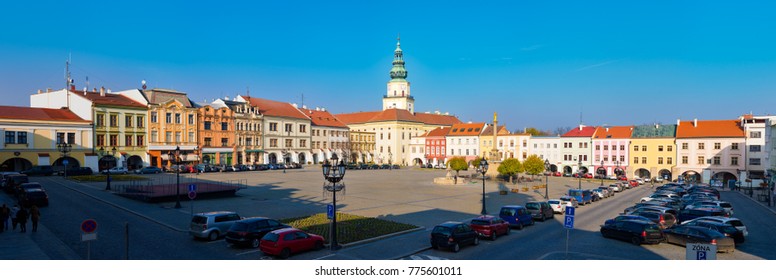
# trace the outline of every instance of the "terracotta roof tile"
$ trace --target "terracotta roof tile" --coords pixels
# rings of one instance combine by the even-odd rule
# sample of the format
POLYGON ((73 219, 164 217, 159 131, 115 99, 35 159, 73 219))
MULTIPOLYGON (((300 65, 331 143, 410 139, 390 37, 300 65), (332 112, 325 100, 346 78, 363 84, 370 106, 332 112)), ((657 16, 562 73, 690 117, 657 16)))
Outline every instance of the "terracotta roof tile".
POLYGON ((431 125, 436 125, 451 126, 462 122, 457 117, 449 115, 444 115, 420 113, 415 113, 414 115, 407 110, 393 108, 382 111, 363 112, 340 114, 335 115, 339 120, 346 124, 362 123, 386 121, 399 121, 416 122, 431 125))
POLYGON ((185 106, 189 108, 193 107, 192 103, 184 92, 179 92, 174 90, 162 89, 153 89, 149 90, 144 90, 143 93, 148 98, 149 103, 156 104, 161 104, 169 101, 173 99, 178 101, 185 106))
POLYGON ((344 128, 349 128, 328 111, 322 111, 306 109, 302 109, 301 111, 310 118, 312 125, 318 126, 322 126, 344 128))
MULTIPOLYGON (((493 126, 491 125, 489 125, 482 131, 481 135, 488 136, 492 136, 493 134, 493 126)), ((506 128, 506 126, 502 125, 501 127, 500 125, 497 133, 499 135, 509 135, 510 133, 506 128)))
POLYGON ((376 115, 380 112, 358 112, 356 113, 335 114, 335 117, 341 121, 346 124, 353 124, 366 123, 376 115))
POLYGON ((78 96, 89 100, 96 104, 101 105, 114 106, 131 107, 147 109, 147 106, 137 102, 131 99, 119 94, 109 93, 105 93, 105 96, 101 96, 99 92, 89 92, 79 91, 71 91, 73 94, 78 96))
POLYGON ((485 125, 484 123, 466 123, 464 124, 454 124, 451 129, 447 136, 478 136, 483 129, 485 125))
POLYGON ((596 130, 596 127, 588 126, 582 126, 580 130, 580 127, 576 127, 572 129, 566 133, 561 136, 562 137, 592 137, 596 130))
POLYGON ((276 101, 254 97, 243 96, 241 97, 251 103, 251 105, 255 106, 259 108, 260 113, 266 116, 285 117, 301 119, 310 119, 298 109, 289 103, 276 101))
POLYGON ((681 121, 676 130, 676 138, 700 138, 723 137, 745 137, 745 132, 739 125, 739 120, 699 120, 697 123, 697 128, 694 124, 694 121, 681 121))
POLYGON ((631 136, 634 126, 614 126, 609 128, 603 127, 598 127, 595 132, 592 138, 597 139, 605 139, 609 138, 618 139, 624 139, 631 138, 631 136))
POLYGON ((86 123, 91 123, 90 121, 84 120, 79 117, 68 109, 59 109, 37 108, 26 107, 6 106, 0 106, 0 119, 34 120, 41 121, 60 121, 86 123))
POLYGON ((443 137, 447 135, 451 129, 451 127, 441 127, 430 131, 427 136, 428 137, 443 137))
POLYGON ((393 109, 388 109, 378 113, 373 118, 369 120, 369 122, 392 121, 418 122, 422 122, 407 110, 401 109, 391 108, 393 109))
POLYGON ((435 114, 419 113, 415 112, 415 117, 422 122, 426 124, 439 125, 452 126, 453 124, 457 124, 462 123, 457 117, 450 115, 441 115, 435 114))

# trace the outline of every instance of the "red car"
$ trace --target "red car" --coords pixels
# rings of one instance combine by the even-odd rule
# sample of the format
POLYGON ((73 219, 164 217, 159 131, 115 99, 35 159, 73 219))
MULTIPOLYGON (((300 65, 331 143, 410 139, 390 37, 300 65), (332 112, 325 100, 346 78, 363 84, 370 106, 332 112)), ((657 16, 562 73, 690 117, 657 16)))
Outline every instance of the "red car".
POLYGON ((583 178, 592 179, 593 177, 593 175, 589 173, 587 173, 583 175, 583 178))
POLYGON ((619 176, 617 180, 624 181, 628 181, 628 180, 627 176, 623 175, 619 176))
POLYGON ((630 186, 634 187, 638 187, 639 185, 638 181, 634 180, 630 180, 629 183, 630 186))
POLYGON ((562 173, 558 171, 555 172, 551 175, 557 177, 563 176, 562 175, 562 173))
POLYGON ((260 249, 264 254, 277 256, 284 259, 288 257, 293 253, 297 253, 312 250, 318 250, 324 248, 324 240, 322 236, 311 234, 295 228, 283 228, 268 233, 260 240, 260 249))
POLYGON ((508 235, 510 232, 510 228, 509 223, 498 217, 486 215, 487 216, 481 216, 474 219, 470 222, 470 227, 479 235, 484 237, 488 237, 492 240, 496 240, 498 235, 508 235))

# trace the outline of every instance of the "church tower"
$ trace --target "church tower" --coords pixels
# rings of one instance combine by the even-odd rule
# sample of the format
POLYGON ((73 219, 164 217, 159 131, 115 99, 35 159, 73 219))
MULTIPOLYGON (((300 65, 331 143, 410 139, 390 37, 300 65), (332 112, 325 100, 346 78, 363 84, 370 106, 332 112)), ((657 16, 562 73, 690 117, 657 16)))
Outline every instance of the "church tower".
POLYGON ((391 68, 390 75, 391 79, 387 84, 387 92, 383 99, 383 110, 392 109, 392 108, 408 110, 409 112, 414 114, 414 99, 410 94, 410 83, 406 80, 407 72, 404 67, 403 53, 400 47, 400 38, 397 38, 396 48, 394 52, 394 59, 392 63, 393 67, 391 68))

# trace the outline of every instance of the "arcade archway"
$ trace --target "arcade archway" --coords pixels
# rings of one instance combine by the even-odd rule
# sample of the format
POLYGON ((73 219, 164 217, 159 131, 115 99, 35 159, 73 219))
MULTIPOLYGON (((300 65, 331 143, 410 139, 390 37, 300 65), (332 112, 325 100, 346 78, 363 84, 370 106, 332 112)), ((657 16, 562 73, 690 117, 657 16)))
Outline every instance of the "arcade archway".
POLYGON ((639 178, 651 178, 651 174, 649 171, 649 170, 642 168, 635 170, 635 176, 639 178))
POLYGON ((25 170, 31 169, 32 168, 32 164, 29 160, 22 158, 17 157, 15 158, 11 158, 7 160, 4 161, 0 166, 0 170, 3 171, 12 171, 19 172, 25 170))

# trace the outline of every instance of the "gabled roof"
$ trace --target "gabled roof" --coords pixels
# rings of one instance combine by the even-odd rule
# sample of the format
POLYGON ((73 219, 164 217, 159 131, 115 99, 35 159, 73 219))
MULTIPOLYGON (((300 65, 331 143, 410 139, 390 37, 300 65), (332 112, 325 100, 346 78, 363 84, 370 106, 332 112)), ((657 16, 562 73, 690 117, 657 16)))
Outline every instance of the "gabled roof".
POLYGON ((310 119, 298 109, 289 103, 276 101, 254 97, 242 96, 242 98, 248 101, 252 105, 258 107, 261 114, 266 116, 283 117, 302 119, 310 119))
POLYGON ((426 136, 429 137, 443 137, 447 135, 451 129, 451 127, 439 127, 441 128, 437 128, 428 132, 426 136))
POLYGON ((594 139, 626 139, 630 138, 633 130, 634 126, 615 126, 611 127, 598 127, 592 137, 594 139))
POLYGON ((189 99, 185 93, 173 90, 167 89, 153 89, 142 91, 149 103, 154 104, 162 104, 167 102, 170 100, 175 99, 186 107, 190 108, 194 107, 189 99))
POLYGON ((310 118, 312 125, 319 126, 333 127, 342 128, 348 128, 348 126, 346 125, 329 112, 320 110, 301 109, 302 112, 310 118))
MULTIPOLYGON (((489 125, 482 131, 481 135, 484 136, 491 136, 492 138, 493 132, 493 125, 489 125)), ((503 125, 498 127, 497 135, 508 135, 511 133, 505 128, 507 127, 503 125)))
POLYGON ((461 123, 461 122, 457 117, 449 115, 445 115, 421 113, 411 113, 407 110, 403 109, 391 108, 383 111, 363 112, 339 114, 335 115, 339 120, 346 124, 355 124, 386 121, 397 121, 414 122, 433 125, 453 126, 451 125, 461 123))
POLYGON ((697 126, 694 125, 695 121, 680 121, 676 131, 676 138, 711 138, 718 137, 722 138, 733 137, 745 137, 745 133, 743 129, 739 124, 739 120, 697 120, 697 126))
POLYGON ((631 138, 675 138, 677 125, 640 125, 635 127, 632 133, 631 138))
POLYGON ((87 99, 98 105, 110 106, 114 106, 129 107, 147 109, 146 105, 139 103, 125 96, 119 94, 109 93, 105 93, 103 97, 99 92, 91 92, 85 91, 71 90, 70 92, 74 95, 87 99))
POLYGON ((422 122, 407 110, 401 109, 393 108, 391 109, 387 109, 380 112, 368 121, 370 122, 393 121, 416 122, 422 122))
POLYGON ((21 120, 50 121, 79 122, 77 123, 90 123, 92 122, 82 119, 68 109, 33 108, 29 107, 4 106, 0 106, 0 119, 21 120))
POLYGON ((451 129, 447 136, 478 136, 484 128, 485 124, 483 123, 467 123, 463 124, 454 124, 451 129))
POLYGON ((561 136, 562 137, 592 137, 596 131, 596 127, 579 125, 581 126, 577 127, 576 127, 572 129, 566 133, 561 136))
POLYGON ((415 117, 422 122, 426 124, 435 125, 439 125, 452 126, 453 124, 457 124, 462 123, 458 118, 452 115, 431 114, 425 113, 419 113, 415 112, 415 117))

